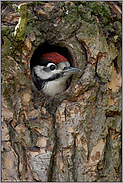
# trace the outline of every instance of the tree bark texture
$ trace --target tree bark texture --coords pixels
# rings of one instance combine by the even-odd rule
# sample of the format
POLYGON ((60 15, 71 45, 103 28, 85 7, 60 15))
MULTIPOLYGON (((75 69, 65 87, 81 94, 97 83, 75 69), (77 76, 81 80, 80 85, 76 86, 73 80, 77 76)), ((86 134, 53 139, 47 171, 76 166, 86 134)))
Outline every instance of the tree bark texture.
POLYGON ((2 122, 1 126, 2 136, 1 148, 2 152, 2 181, 53 181, 62 182, 67 181, 71 182, 76 181, 82 182, 93 181, 97 181, 101 182, 106 181, 116 182, 121 180, 121 122, 122 108, 121 101, 122 97, 121 92, 121 46, 120 41, 121 37, 121 13, 120 6, 111 2, 80 2, 21 2, 17 1, 9 5, 2 2, 2 122), (60 50, 65 50, 65 54, 73 65, 82 71, 72 78, 72 82, 66 91, 54 97, 45 97, 42 93, 37 90, 32 81, 30 73, 30 62, 35 49, 39 46, 41 47, 46 42, 48 46, 44 49, 54 46, 60 50))

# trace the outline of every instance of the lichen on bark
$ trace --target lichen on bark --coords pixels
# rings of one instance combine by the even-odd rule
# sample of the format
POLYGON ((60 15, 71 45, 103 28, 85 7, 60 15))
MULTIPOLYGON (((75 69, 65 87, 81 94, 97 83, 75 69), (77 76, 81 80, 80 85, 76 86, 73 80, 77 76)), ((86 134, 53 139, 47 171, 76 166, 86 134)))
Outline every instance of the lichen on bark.
POLYGON ((122 106, 121 101, 122 97, 121 92, 121 39, 121 20, 120 3, 106 2, 66 2, 68 1, 60 2, 26 2, 24 5, 19 2, 12 2, 8 8, 2 1, 2 76, 2 144, 2 181, 58 181, 62 182, 83 181, 121 181, 121 122, 122 106), (45 42, 49 46, 56 46, 58 50, 63 50, 73 66, 81 69, 80 73, 72 78, 71 86, 64 92, 52 98, 48 98, 36 89, 32 81, 30 71, 30 62, 35 50, 39 45, 42 49, 45 42), (13 7, 13 3, 19 8, 19 15, 13 7), (7 166, 8 160, 12 170, 11 172, 7 166), (19 25, 17 30, 16 25, 19 25))
POLYGON ((14 36, 16 41, 24 41, 25 40, 25 36, 24 33, 25 35, 25 30, 27 23, 27 16, 28 18, 27 9, 27 5, 25 3, 21 3, 23 4, 20 4, 17 8, 19 15, 19 21, 15 28, 15 30, 13 34, 13 36, 14 36))

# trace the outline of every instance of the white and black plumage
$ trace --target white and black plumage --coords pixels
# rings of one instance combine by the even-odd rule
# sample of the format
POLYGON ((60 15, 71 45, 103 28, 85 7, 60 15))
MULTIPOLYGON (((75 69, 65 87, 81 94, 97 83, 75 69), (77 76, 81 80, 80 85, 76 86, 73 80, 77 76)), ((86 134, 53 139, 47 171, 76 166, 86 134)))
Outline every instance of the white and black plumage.
POLYGON ((44 95, 49 96, 54 96, 54 95, 62 92, 68 87, 68 83, 69 79, 71 76, 81 70, 78 69, 73 67, 70 67, 70 64, 68 60, 63 56, 56 52, 49 52, 51 53, 46 53, 41 56, 39 64, 35 65, 32 69, 32 78, 34 83, 38 90, 42 92, 44 95))

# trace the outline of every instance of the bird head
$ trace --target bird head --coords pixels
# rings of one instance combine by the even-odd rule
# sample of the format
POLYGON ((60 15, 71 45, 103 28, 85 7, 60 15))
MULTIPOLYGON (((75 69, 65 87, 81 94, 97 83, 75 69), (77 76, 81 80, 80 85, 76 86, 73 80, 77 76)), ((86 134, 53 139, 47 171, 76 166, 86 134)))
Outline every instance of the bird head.
POLYGON ((72 67, 70 67, 70 63, 69 62, 65 57, 60 54, 56 52, 49 52, 51 53, 46 53, 41 56, 39 61, 39 65, 34 66, 32 70, 32 78, 36 87, 40 91, 44 94, 48 96, 53 96, 64 91, 68 86, 68 81, 72 75, 80 71, 79 69, 72 67))

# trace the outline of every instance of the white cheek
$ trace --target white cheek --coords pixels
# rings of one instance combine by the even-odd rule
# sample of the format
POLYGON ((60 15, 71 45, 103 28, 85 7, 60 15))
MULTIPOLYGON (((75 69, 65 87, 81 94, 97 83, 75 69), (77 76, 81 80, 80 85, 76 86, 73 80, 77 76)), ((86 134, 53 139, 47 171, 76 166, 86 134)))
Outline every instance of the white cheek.
POLYGON ((62 71, 60 70, 55 70, 48 72, 47 72, 43 70, 44 66, 37 66, 35 67, 34 68, 35 72, 37 76, 43 79, 47 79, 51 77, 52 75, 56 73, 60 73, 62 71))

